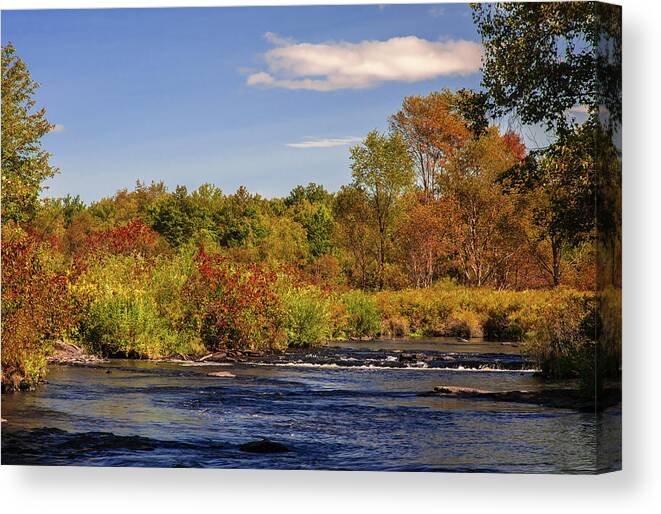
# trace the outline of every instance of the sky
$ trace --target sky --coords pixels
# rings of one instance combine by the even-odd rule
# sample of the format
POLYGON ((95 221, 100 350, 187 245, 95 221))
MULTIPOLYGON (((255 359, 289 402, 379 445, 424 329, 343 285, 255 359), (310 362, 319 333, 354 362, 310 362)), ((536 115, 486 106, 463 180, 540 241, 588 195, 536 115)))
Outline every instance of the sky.
POLYGON ((351 181, 349 149, 373 129, 387 130, 388 117, 398 110, 405 96, 426 94, 444 88, 479 88, 481 47, 467 4, 422 5, 126 9, 2 11, 2 44, 11 41, 40 86, 36 99, 56 128, 43 141, 60 173, 48 182, 47 196, 80 195, 87 203, 134 185, 136 181, 165 181, 170 190, 181 184, 193 189, 204 183, 213 183, 229 194, 240 185, 268 197, 284 196, 296 185, 316 181, 332 191, 351 181))

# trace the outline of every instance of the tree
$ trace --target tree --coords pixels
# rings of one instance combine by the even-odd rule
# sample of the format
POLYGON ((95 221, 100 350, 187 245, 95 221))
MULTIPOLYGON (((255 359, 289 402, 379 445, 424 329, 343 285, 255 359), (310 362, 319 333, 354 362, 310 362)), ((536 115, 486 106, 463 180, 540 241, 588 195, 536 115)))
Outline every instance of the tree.
POLYGON ((438 196, 438 176, 447 166, 453 155, 471 135, 459 109, 461 95, 445 89, 440 92, 434 92, 426 96, 411 96, 404 99, 401 110, 390 118, 391 128, 402 136, 407 144, 414 163, 416 174, 425 196, 429 199, 438 196))
POLYGON ((531 210, 534 231, 530 239, 535 243, 546 241, 551 246, 551 262, 547 262, 543 253, 534 252, 542 268, 549 276, 554 287, 561 283, 561 264, 563 252, 577 246, 592 235, 595 227, 594 132, 596 128, 592 123, 588 122, 580 126, 561 132, 558 140, 547 149, 534 151, 520 164, 503 173, 500 180, 508 191, 518 198, 518 203, 531 210))
POLYGON ((499 175, 514 165, 516 160, 507 142, 498 132, 497 128, 492 127, 482 136, 472 140, 458 153, 446 177, 444 187, 447 199, 452 199, 448 206, 459 226, 454 239, 457 246, 456 267, 463 282, 475 286, 483 286, 489 284, 504 287, 508 285, 513 259, 522 247, 523 241, 520 220, 512 198, 508 197, 497 182, 499 175))
POLYGON ((609 126, 618 127, 621 114, 621 9, 617 6, 592 2, 562 2, 520 3, 508 2, 472 4, 473 16, 484 47, 482 84, 488 93, 490 112, 496 116, 512 113, 517 114, 525 124, 545 123, 550 130, 566 124, 567 111, 579 105, 585 106, 590 113, 599 113, 603 104, 609 114, 609 126))
POLYGON ((16 55, 14 46, 10 43, 2 48, 2 134, 1 138, 2 150, 2 217, 4 221, 12 220, 20 223, 31 219, 38 205, 38 197, 43 188, 43 181, 58 172, 49 162, 50 154, 42 149, 41 138, 55 127, 46 118, 45 108, 34 111, 35 103, 34 96, 39 84, 32 80, 29 70, 23 60, 16 55))
POLYGON ((456 239, 456 228, 458 224, 456 217, 458 210, 453 198, 446 196, 437 200, 428 200, 424 195, 420 199, 417 194, 408 201, 398 230, 398 240, 403 253, 405 264, 411 283, 416 287, 429 287, 440 268, 441 260, 446 259, 453 253, 456 239))
POLYGON ((310 256, 314 258, 331 252, 332 248, 333 219, 330 206, 332 201, 332 197, 323 186, 314 183, 310 183, 305 187, 297 185, 285 199, 284 203, 288 208, 287 214, 291 216, 293 220, 305 227, 310 256))
POLYGON ((387 245, 392 236, 392 232, 400 198, 412 186, 413 180, 412 162, 409 155, 407 146, 401 134, 395 133, 389 136, 380 134, 376 131, 371 131, 362 144, 351 148, 353 186, 365 192, 378 230, 379 239, 378 246, 379 278, 379 288, 383 289, 384 281, 384 272, 386 261, 387 245))
POLYGON ((204 212, 200 210, 191 199, 185 186, 177 186, 174 193, 163 197, 161 201, 152 206, 150 214, 151 227, 165 238, 173 247, 177 248, 191 241, 199 229, 209 225, 210 221, 204 212))
POLYGON ((306 186, 298 185, 294 187, 287 197, 284 200, 287 207, 298 204, 306 200, 312 204, 325 203, 330 199, 330 195, 323 186, 312 182, 311 182, 306 186))
POLYGON ((361 190, 351 186, 342 186, 339 192, 335 195, 333 207, 333 215, 336 222, 335 226, 334 239, 342 250, 340 254, 344 263, 343 267, 350 283, 364 289, 371 285, 370 271, 376 261, 376 256, 373 251, 378 239, 374 224, 371 220, 371 211, 366 193, 361 190))
MULTIPOLYGON (((560 281, 559 255, 565 242, 584 232, 583 222, 586 213, 595 219, 598 251, 611 262, 607 266, 599 266, 600 282, 617 284, 618 254, 621 235, 620 209, 620 161, 617 132, 621 122, 622 44, 621 7, 595 2, 542 3, 512 3, 472 4, 473 16, 484 47, 482 84, 488 95, 488 109, 493 116, 516 114, 524 124, 542 124, 555 133, 556 142, 549 147, 547 157, 539 150, 529 163, 539 172, 543 169, 565 170, 581 177, 559 177, 554 171, 547 180, 571 189, 555 189, 553 196, 565 202, 567 209, 553 200, 545 203, 551 211, 543 212, 537 207, 537 218, 553 232, 553 282, 560 281), (586 130, 580 129, 569 111, 580 106, 587 111, 586 130), (586 161, 578 162, 579 155, 585 155, 584 142, 590 140, 593 168, 587 176, 586 161), (580 214, 576 209, 579 204, 588 209, 580 214), (593 206, 589 207, 585 201, 591 194, 593 206), (572 150, 570 144, 579 145, 572 150)), ((522 175, 517 182, 524 183, 530 178, 531 168, 518 167, 522 175)))

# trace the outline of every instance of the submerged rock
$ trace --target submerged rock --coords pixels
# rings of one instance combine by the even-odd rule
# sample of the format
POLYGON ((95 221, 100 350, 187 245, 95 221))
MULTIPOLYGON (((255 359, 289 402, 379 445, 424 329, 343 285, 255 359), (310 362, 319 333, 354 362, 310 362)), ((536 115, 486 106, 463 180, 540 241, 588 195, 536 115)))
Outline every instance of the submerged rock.
POLYGON ((423 353, 403 353, 405 352, 399 354, 399 362, 428 362, 434 359, 430 356, 423 353))
POLYGON ((225 371, 215 371, 217 372, 213 372, 207 373, 207 376, 223 378, 233 378, 236 376, 235 375, 229 372, 225 371))
POLYGON ((268 454, 269 453, 281 453, 291 451, 285 445, 268 439, 263 439, 258 441, 254 441, 242 444, 239 448, 242 451, 252 453, 268 454))
POLYGON ((465 387, 443 385, 434 387, 433 392, 425 395, 436 395, 504 402, 539 405, 544 407, 577 410, 583 412, 590 412, 599 411, 621 403, 621 388, 609 388, 604 390, 597 400, 586 398, 576 389, 544 389, 536 391, 491 391, 465 387))

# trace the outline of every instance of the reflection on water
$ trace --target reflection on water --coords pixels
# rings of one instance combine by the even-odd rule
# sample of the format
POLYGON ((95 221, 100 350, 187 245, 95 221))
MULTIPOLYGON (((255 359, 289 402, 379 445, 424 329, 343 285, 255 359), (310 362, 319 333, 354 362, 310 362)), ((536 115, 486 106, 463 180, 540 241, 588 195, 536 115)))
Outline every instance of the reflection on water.
POLYGON ((115 361, 99 367, 52 367, 48 383, 32 393, 3 395, 2 464, 24 464, 252 468, 593 473, 620 468, 620 408, 610 409, 599 415, 527 405, 420 395, 442 384, 493 390, 530 390, 545 387, 513 347, 496 344, 455 344, 451 341, 417 340, 346 344, 262 360, 251 364, 190 366, 186 363, 115 361), (257 455, 240 451, 241 443, 266 438, 285 444, 291 452, 257 455), (206 374, 218 370, 231 371, 235 378, 210 377, 206 374))

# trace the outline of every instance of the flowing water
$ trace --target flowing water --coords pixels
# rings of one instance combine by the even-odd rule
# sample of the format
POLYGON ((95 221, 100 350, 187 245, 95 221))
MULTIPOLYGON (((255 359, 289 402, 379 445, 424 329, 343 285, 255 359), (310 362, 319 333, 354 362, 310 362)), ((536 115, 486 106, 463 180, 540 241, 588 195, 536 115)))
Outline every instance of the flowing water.
POLYGON ((47 382, 33 392, 2 395, 2 464, 371 470, 592 473, 621 467, 620 440, 621 409, 617 406, 597 415, 569 410, 475 399, 448 398, 426 394, 439 385, 464 386, 494 391, 533 390, 549 386, 536 377, 516 347, 493 343, 461 343, 437 339, 343 344, 262 359, 250 364, 228 364, 115 360, 93 367, 51 366, 47 382), (243 444, 265 438, 283 445, 290 451, 263 454, 248 452, 243 444), (227 371, 234 377, 209 377, 208 372, 227 371))

